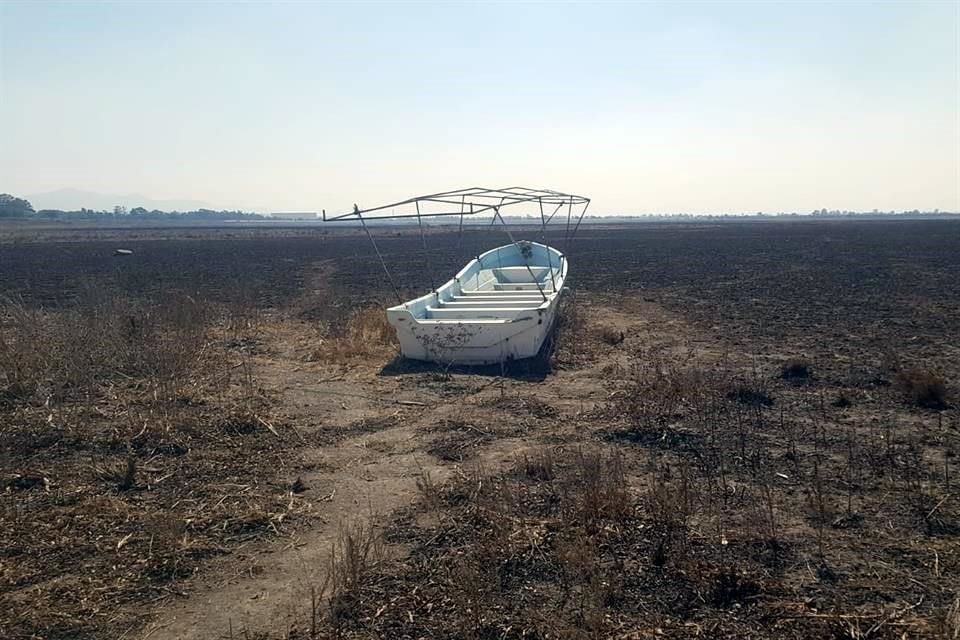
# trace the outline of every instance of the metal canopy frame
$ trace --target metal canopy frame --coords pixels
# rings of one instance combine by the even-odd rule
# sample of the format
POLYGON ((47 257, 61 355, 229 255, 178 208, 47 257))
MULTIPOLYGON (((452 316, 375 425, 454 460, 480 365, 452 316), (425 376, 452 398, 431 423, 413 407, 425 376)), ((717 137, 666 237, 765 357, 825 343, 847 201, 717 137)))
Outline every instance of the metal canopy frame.
POLYGON ((323 210, 322 215, 325 222, 341 221, 355 219, 359 220, 369 213, 368 219, 385 219, 420 218, 463 215, 475 215, 487 212, 497 213, 503 207, 537 203, 540 207, 554 205, 556 210, 548 217, 541 217, 548 222, 565 204, 568 208, 583 206, 578 219, 582 218, 591 199, 582 196, 544 189, 536 189, 525 187, 512 187, 497 189, 471 187, 469 188, 424 195, 376 207, 361 209, 354 204, 354 210, 348 213, 329 215, 323 210), (421 205, 440 205, 440 211, 421 211, 421 205), (416 210, 410 211, 412 205, 416 210), (387 209, 391 213, 384 214, 387 209), (452 207, 459 207, 455 211, 452 207), (394 212, 399 208, 401 212, 394 212))
POLYGON ((547 226, 566 208, 566 225, 564 239, 564 250, 568 247, 569 241, 577 232, 591 200, 587 197, 551 190, 516 186, 499 189, 473 187, 419 196, 389 204, 363 209, 354 203, 353 211, 328 216, 326 210, 321 211, 323 222, 358 221, 365 232, 398 299, 402 302, 402 298, 376 242, 367 225, 366 221, 417 218, 424 254, 429 256, 423 224, 424 218, 459 216, 459 233, 462 237, 464 218, 491 212, 491 227, 498 219, 503 226, 512 244, 516 242, 500 212, 503 207, 513 207, 525 204, 538 207, 541 224, 541 237, 545 242, 547 226), (578 215, 573 215, 576 207, 578 215))

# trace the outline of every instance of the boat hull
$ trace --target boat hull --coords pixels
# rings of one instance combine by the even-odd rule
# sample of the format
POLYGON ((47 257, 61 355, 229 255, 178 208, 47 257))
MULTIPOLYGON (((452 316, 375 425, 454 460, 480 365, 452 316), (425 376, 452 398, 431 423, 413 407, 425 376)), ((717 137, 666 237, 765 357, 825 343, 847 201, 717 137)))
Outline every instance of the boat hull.
POLYGON ((549 246, 528 242, 519 242, 490 250, 470 262, 452 279, 430 294, 387 309, 387 319, 396 330, 403 357, 449 365, 487 365, 533 357, 539 353, 556 320, 568 266, 563 254, 549 246))

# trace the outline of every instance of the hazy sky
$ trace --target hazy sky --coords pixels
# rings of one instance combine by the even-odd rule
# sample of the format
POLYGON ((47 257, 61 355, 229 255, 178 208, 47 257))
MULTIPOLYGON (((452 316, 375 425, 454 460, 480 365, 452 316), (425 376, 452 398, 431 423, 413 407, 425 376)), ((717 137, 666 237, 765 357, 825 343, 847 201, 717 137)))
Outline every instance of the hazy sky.
POLYGON ((267 210, 342 210, 357 202, 367 207, 416 194, 473 185, 546 187, 592 196, 594 213, 806 211, 813 209, 960 209, 960 22, 957 2, 537 3, 162 3, 0 2, 0 190, 25 195, 69 186, 108 193, 137 192, 155 198, 195 198, 219 207, 267 210))

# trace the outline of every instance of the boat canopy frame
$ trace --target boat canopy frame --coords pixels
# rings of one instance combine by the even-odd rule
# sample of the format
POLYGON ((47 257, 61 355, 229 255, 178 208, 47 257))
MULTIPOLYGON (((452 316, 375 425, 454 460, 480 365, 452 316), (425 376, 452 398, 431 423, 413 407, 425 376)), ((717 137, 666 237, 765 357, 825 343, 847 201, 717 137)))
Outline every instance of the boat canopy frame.
MULTIPOLYGON (((517 243, 501 213, 502 208, 523 205, 538 206, 541 225, 541 237, 546 244, 546 228, 559 213, 563 220, 563 211, 566 207, 566 221, 564 239, 564 251, 577 232, 590 204, 590 198, 553 190, 514 186, 497 189, 473 187, 418 196, 392 203, 364 209, 355 204, 351 212, 328 215, 324 208, 321 216, 324 222, 358 221, 365 232, 398 299, 402 302, 402 297, 383 256, 368 228, 367 221, 417 218, 424 255, 429 255, 424 228, 424 219, 429 218, 459 216, 458 247, 461 243, 465 216, 476 216, 487 213, 491 214, 491 226, 499 220, 513 245, 517 243)), ((541 288, 540 293, 546 298, 541 288)))
POLYGON ((512 187, 497 189, 478 187, 467 188, 413 197, 401 201, 362 210, 354 204, 354 210, 348 213, 329 215, 323 210, 322 215, 324 222, 331 222, 362 218, 365 214, 373 214, 370 219, 389 219, 434 217, 464 215, 474 215, 486 212, 494 212, 504 207, 523 204, 537 203, 541 205, 555 205, 555 213, 549 216, 550 220, 566 204, 572 218, 572 206, 584 206, 577 219, 581 220, 591 199, 582 196, 545 189, 536 189, 525 187, 512 187), (459 210, 432 212, 413 211, 393 212, 398 208, 413 206, 419 210, 420 204, 435 204, 459 207, 459 210), (387 214, 377 213, 392 210, 387 214))

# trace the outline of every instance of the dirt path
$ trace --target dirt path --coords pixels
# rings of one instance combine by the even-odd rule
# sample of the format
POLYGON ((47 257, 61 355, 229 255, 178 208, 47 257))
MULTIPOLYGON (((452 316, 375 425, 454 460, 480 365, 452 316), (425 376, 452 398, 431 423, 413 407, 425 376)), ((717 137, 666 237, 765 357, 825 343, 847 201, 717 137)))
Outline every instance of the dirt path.
MULTIPOLYGON (((345 433, 330 446, 312 446, 303 452, 309 471, 300 475, 318 517, 291 538, 253 544, 211 564, 183 598, 165 603, 140 637, 157 640, 208 639, 240 634, 273 633, 297 620, 308 620, 311 585, 321 584, 342 524, 359 521, 384 521, 391 513, 417 500, 417 479, 427 473, 434 482, 441 482, 457 469, 456 461, 436 453, 436 442, 444 443, 448 454, 473 443, 473 439, 456 440, 457 431, 436 434, 446 424, 496 425, 496 434, 475 451, 477 462, 490 470, 511 464, 526 447, 542 443, 546 434, 574 428, 572 416, 606 396, 603 388, 604 368, 616 361, 617 346, 609 346, 606 356, 551 375, 544 381, 529 382, 468 375, 446 379, 430 373, 395 376, 378 375, 381 363, 359 363, 337 370, 304 361, 305 335, 295 327, 277 327, 272 336, 273 352, 256 358, 257 377, 276 392, 283 416, 308 443, 316 433, 345 433), (542 421, 525 414, 533 403, 551 410, 542 421), (418 404, 397 405, 394 400, 407 400, 418 404)), ((688 327, 658 307, 633 304, 628 310, 596 305, 589 316, 624 331, 632 339, 656 340, 678 348, 687 341, 688 327)))
POLYGON ((299 338, 284 327, 271 335, 272 353, 254 358, 257 378, 278 394, 282 417, 307 441, 321 433, 334 438, 338 430, 367 425, 370 431, 342 438, 332 446, 311 446, 302 452, 307 471, 300 475, 317 518, 290 539, 254 544, 218 561, 195 583, 189 596, 166 605, 142 636, 160 639, 207 639, 269 627, 276 628, 280 620, 299 614, 298 607, 309 602, 310 587, 321 580, 341 523, 380 517, 415 499, 417 477, 426 472, 443 479, 448 470, 413 445, 417 426, 428 409, 421 407, 403 407, 398 417, 398 406, 369 399, 395 383, 377 379, 366 370, 349 377, 371 379, 370 384, 337 376, 329 382, 329 371, 314 363, 305 363, 298 349, 299 338))
MULTIPOLYGON (((416 477, 424 469, 438 477, 444 477, 445 470, 425 457, 411 453, 384 456, 371 450, 364 450, 363 441, 373 437, 365 436, 328 450, 324 456, 338 471, 304 477, 310 490, 332 496, 324 505, 322 521, 296 536, 279 551, 266 544, 235 558, 232 572, 223 567, 221 575, 210 579, 184 600, 167 609, 145 632, 154 638, 214 638, 228 635, 230 629, 253 632, 265 628, 277 628, 285 619, 297 616, 310 600, 310 587, 321 583, 332 546, 337 539, 338 523, 386 514, 414 499, 416 491, 416 477)), ((410 428, 397 428, 387 436, 380 436, 380 442, 401 442, 410 436, 410 428)))

